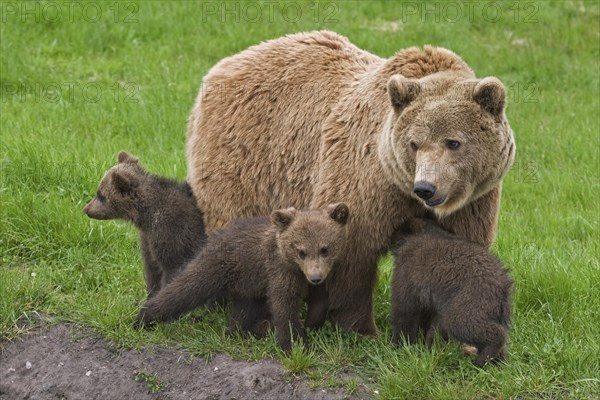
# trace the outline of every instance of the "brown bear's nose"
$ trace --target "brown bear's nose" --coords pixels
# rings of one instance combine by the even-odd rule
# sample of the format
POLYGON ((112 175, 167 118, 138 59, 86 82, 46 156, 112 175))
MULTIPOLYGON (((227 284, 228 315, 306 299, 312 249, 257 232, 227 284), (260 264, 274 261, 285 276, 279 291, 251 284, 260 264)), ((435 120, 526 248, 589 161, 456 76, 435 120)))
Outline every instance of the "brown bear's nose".
POLYGON ((89 216, 88 212, 87 207, 84 207, 83 210, 84 214, 88 215, 89 216))
POLYGON ((322 276, 319 274, 313 274, 309 276, 309 281, 313 284, 317 284, 321 283, 322 279, 322 276))
POLYGON ((420 182, 416 182, 414 186, 413 191, 418 197, 424 200, 427 200, 433 197, 435 193, 436 189, 433 185, 427 182, 423 181, 418 181, 420 182))

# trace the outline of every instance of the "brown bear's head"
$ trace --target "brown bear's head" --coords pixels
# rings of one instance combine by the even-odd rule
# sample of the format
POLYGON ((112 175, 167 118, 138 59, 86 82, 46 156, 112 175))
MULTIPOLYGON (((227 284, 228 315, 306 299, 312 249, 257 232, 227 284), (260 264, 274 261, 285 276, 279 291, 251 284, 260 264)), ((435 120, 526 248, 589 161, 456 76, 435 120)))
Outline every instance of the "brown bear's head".
POLYGON ((95 197, 82 209, 89 218, 101 220, 116 219, 123 219, 131 221, 135 221, 138 217, 137 213, 138 191, 140 184, 148 174, 143 169, 138 163, 138 159, 123 151, 118 154, 118 164, 106 172, 99 185, 95 197))
POLYGON ((418 199, 440 217, 449 214, 486 193, 498 184, 512 165, 515 154, 515 145, 512 131, 505 116, 506 95, 504 87, 497 78, 489 77, 479 80, 461 78, 449 73, 438 73, 419 79, 409 79, 397 74, 388 80, 387 89, 391 104, 391 109, 379 142, 379 155, 387 176, 405 192, 418 199))
POLYGON ((346 226, 349 216, 349 209, 344 203, 331 204, 324 210, 299 211, 294 208, 274 211, 271 216, 272 222, 276 229, 279 248, 284 260, 294 265, 298 265, 310 283, 316 285, 322 283, 331 271, 338 259, 345 253, 346 237, 346 226))

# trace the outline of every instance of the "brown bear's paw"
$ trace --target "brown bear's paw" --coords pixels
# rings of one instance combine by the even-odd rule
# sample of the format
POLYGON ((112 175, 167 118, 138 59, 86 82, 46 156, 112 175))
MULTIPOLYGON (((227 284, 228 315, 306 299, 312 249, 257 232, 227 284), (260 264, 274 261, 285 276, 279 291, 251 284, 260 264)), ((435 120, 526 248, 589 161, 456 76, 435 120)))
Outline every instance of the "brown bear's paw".
POLYGON ((374 338, 378 337, 380 332, 374 323, 371 324, 365 327, 357 328, 353 327, 353 329, 352 330, 359 334, 370 338, 374 338))
POLYGON ((269 335, 268 334, 272 326, 271 321, 266 319, 264 320, 259 322, 255 324, 250 331, 251 334, 257 338, 264 338, 269 335))
POLYGON ((506 350, 505 346, 490 345, 483 348, 479 351, 477 356, 474 362, 478 367, 482 367, 488 364, 496 364, 504 360, 506 356, 506 350))
POLYGON ((304 346, 307 344, 307 340, 303 336, 294 340, 278 341, 278 343, 283 353, 287 354, 291 353, 293 347, 296 346, 304 346))
MULTIPOLYGON (((432 349, 435 339, 436 332, 438 334, 441 342, 446 344, 449 340, 449 337, 447 333, 441 330, 437 327, 438 328, 431 326, 427 331, 425 335, 425 343, 428 349, 432 349)), ((462 347, 465 355, 469 355, 468 351, 473 351, 478 352, 476 348, 465 344, 464 343, 462 347)))
POLYGON ((246 334, 254 336, 256 338, 261 339, 267 337, 272 326, 271 322, 267 319, 255 322, 250 326, 246 327, 242 326, 234 319, 230 319, 229 324, 227 331, 228 335, 233 335, 237 334, 246 335, 246 334))
POLYGON ((309 315, 309 317, 307 317, 304 323, 304 327, 310 329, 315 329, 315 330, 320 328, 324 325, 326 321, 326 317, 324 318, 319 317, 319 318, 312 317, 312 319, 309 315))
POLYGON ((341 329, 362 335, 374 338, 378 336, 379 332, 374 321, 372 312, 365 310, 361 311, 351 310, 335 310, 337 311, 330 314, 332 322, 341 329), (356 314, 361 314, 360 320, 356 318, 356 314))
POLYGON ((292 335, 279 332, 277 334, 277 340, 280 347, 285 353, 289 353, 291 351, 294 344, 302 344, 306 343, 306 336, 304 330, 300 328, 293 329, 292 335))
POLYGON ((146 308, 142 307, 139 311, 133 324, 134 329, 142 329, 151 327, 155 325, 155 323, 154 319, 152 319, 148 313, 146 308))

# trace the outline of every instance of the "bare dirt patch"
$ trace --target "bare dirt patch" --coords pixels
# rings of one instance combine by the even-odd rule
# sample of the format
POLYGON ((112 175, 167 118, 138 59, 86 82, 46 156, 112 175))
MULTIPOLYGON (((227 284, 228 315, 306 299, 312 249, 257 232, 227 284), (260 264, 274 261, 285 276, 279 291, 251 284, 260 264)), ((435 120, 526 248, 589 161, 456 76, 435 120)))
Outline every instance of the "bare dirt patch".
POLYGON ((55 325, 42 327, 9 343, 3 343, 0 358, 0 399, 174 399, 322 399, 367 398, 363 395, 349 396, 341 390, 323 389, 310 389, 304 381, 289 377, 280 363, 271 360, 254 363, 234 361, 223 355, 218 355, 208 363, 204 359, 191 357, 181 350, 169 347, 157 348, 148 353, 134 350, 115 350, 105 341, 67 325, 55 325))

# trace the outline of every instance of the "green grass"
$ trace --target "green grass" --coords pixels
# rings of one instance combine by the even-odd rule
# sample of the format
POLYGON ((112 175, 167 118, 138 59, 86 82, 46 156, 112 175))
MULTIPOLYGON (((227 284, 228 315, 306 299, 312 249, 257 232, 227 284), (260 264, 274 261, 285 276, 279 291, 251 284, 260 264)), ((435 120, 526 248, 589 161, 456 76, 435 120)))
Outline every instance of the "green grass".
POLYGON ((118 346, 139 347, 175 343, 202 357, 224 352, 237 359, 258 360, 275 356, 293 373, 307 376, 314 385, 342 386, 351 391, 364 390, 382 398, 590 398, 600 396, 600 265, 599 260, 600 172, 599 6, 594 1, 497 2, 500 11, 477 1, 470 12, 465 4, 461 15, 441 1, 426 6, 415 2, 322 2, 299 2, 274 6, 254 2, 263 12, 258 18, 246 3, 228 3, 229 10, 239 10, 239 23, 235 14, 213 15, 214 7, 224 7, 223 2, 185 2, 101 3, 99 20, 92 4, 83 18, 84 3, 77 2, 69 16, 67 5, 50 1, 35 3, 2 2, 0 32, 1 129, 0 188, 0 326, 2 339, 14 339, 37 314, 90 327, 118 346), (494 74, 509 87, 508 117, 515 132, 518 148, 516 164, 505 180, 498 236, 493 251, 510 267, 514 281, 514 314, 509 361, 504 365, 480 370, 461 354, 459 344, 436 345, 431 353, 418 346, 397 348, 390 345, 389 300, 390 259, 382 261, 374 311, 382 334, 376 339, 365 339, 327 327, 311 335, 310 346, 283 357, 273 339, 259 340, 226 335, 226 311, 199 310, 174 324, 163 324, 150 331, 134 331, 130 325, 145 294, 136 230, 124 223, 91 221, 82 214, 82 206, 91 198, 104 171, 114 164, 118 150, 125 149, 140 157, 143 164, 156 173, 184 179, 186 166, 184 153, 186 120, 203 76, 214 63, 253 44, 288 33, 325 28, 348 36, 357 46, 386 57, 403 48, 428 43, 453 49, 482 77, 494 74), (61 19, 53 22, 57 6, 61 19), (300 7, 303 15, 297 19, 296 6, 300 7))
POLYGON ((134 372, 134 380, 137 382, 141 382, 145 383, 149 394, 155 394, 161 391, 165 388, 165 384, 160 378, 158 374, 152 374, 147 372, 143 370, 134 372))

